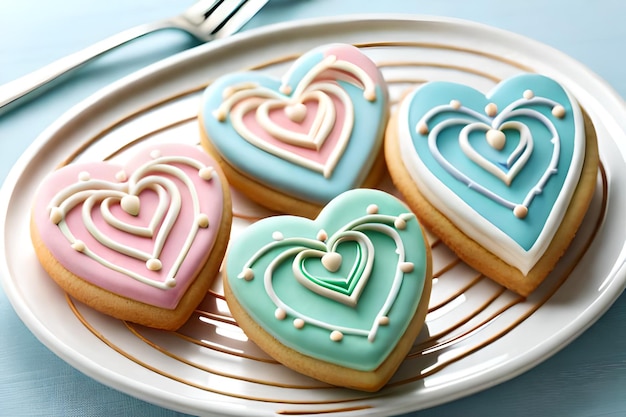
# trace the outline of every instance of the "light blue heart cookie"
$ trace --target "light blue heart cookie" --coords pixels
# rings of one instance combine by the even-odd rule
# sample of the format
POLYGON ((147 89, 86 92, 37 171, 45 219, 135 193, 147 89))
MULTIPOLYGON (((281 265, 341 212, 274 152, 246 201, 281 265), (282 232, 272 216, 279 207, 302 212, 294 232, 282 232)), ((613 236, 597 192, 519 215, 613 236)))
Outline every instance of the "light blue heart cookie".
POLYGON ((342 192, 360 186, 367 177, 382 147, 382 137, 387 115, 387 87, 377 66, 357 48, 350 45, 332 44, 314 49, 300 57, 280 80, 258 71, 229 74, 216 80, 205 90, 201 111, 202 126, 211 145, 232 168, 269 188, 303 200, 323 205, 342 192))
MULTIPOLYGON (((226 283, 238 305, 260 326, 281 344, 318 360, 361 371, 375 371, 395 348, 412 321, 425 319, 416 315, 419 305, 427 306, 430 293, 430 252, 417 219, 401 201, 379 190, 357 189, 343 193, 329 203, 315 220, 292 216, 268 217, 251 225, 232 241, 226 261, 226 283)), ((228 296, 229 305, 234 301, 228 296)), ((408 349, 412 341, 402 349, 408 349)))
POLYGON ((468 86, 445 82, 430 82, 415 90, 401 105, 399 142, 404 164, 426 198, 468 236, 525 273, 535 264, 553 237, 568 206, 573 192, 579 180, 585 153, 584 123, 577 103, 556 81, 538 74, 522 74, 503 81, 486 95, 468 86))

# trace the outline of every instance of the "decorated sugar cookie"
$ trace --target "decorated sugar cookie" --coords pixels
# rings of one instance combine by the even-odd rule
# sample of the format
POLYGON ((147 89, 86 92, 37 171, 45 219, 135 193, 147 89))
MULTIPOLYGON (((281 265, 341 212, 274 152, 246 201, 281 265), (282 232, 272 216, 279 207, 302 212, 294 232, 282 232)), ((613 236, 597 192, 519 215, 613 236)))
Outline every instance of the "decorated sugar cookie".
POLYGON ((387 131, 386 158, 395 184, 422 221, 467 263, 507 287, 526 296, 545 278, 569 245, 590 203, 595 187, 598 163, 596 138, 593 126, 572 95, 554 80, 538 74, 522 74, 503 81, 486 95, 467 86, 446 82, 432 82, 419 87, 405 98, 387 131))
POLYGON ((231 203, 227 183, 217 163, 200 149, 190 146, 169 144, 143 149, 125 166, 104 162, 70 164, 50 174, 40 186, 32 211, 31 234, 36 252, 45 270, 70 295, 99 311, 118 318, 157 328, 175 329, 182 325, 201 301, 219 269, 229 237, 231 220, 231 203))
POLYGON ((253 224, 233 240, 227 255, 224 282, 226 299, 235 319, 250 338, 269 354, 288 367, 331 384, 368 391, 379 390, 393 374, 407 353, 424 323, 431 287, 431 270, 430 249, 415 215, 398 199, 381 191, 366 189, 357 189, 343 193, 331 201, 314 220, 293 216, 268 217, 253 224))
POLYGON ((375 184, 384 169, 382 142, 388 111, 387 87, 381 73, 374 63, 355 46, 340 44, 331 44, 314 49, 300 57, 280 79, 273 78, 261 72, 245 72, 225 75, 212 83, 204 93, 200 113, 200 128, 204 147, 220 161, 231 184, 243 191, 249 198, 271 209, 286 213, 314 217, 325 204, 337 195, 352 188, 375 184))

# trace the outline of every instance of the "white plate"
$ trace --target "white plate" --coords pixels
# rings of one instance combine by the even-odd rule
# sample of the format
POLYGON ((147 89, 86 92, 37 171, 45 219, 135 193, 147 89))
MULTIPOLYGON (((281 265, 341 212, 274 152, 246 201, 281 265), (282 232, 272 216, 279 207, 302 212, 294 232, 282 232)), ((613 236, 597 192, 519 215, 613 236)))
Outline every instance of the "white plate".
MULTIPOLYGON (((626 112, 620 98, 594 74, 570 58, 542 44, 503 31, 462 21, 425 17, 362 18, 354 17, 288 23, 245 33, 224 42, 204 45, 151 67, 109 87, 72 110, 42 134, 19 161, 7 179, 0 197, 0 211, 2 239, 1 275, 6 293, 20 317, 42 342, 71 365, 107 385, 162 406, 189 413, 230 415, 306 413, 389 415, 434 406, 500 383, 538 364, 573 340, 604 313, 626 287, 624 266, 626 228, 615 228, 626 209, 626 168, 626 112), (293 57, 325 42, 355 43, 378 62, 390 84, 394 101, 409 87, 426 80, 443 79, 462 81, 486 92, 500 79, 524 71, 542 72, 565 83, 589 113, 597 128, 604 176, 599 174, 599 187, 581 231, 557 269, 529 299, 522 300, 457 262, 444 245, 434 245, 435 284, 426 330, 388 387, 375 394, 365 394, 326 386, 296 374, 269 360, 229 320, 221 297, 211 292, 197 315, 178 333, 157 332, 111 319, 68 299, 38 266, 28 235, 29 210, 34 191, 43 176, 67 159, 98 160, 132 141, 182 141, 197 144, 198 132, 195 118, 201 87, 223 73, 253 67, 280 76, 293 57)), ((238 213, 260 212, 255 206, 238 197, 235 203, 238 213)), ((238 217, 234 234, 247 223, 238 217)))

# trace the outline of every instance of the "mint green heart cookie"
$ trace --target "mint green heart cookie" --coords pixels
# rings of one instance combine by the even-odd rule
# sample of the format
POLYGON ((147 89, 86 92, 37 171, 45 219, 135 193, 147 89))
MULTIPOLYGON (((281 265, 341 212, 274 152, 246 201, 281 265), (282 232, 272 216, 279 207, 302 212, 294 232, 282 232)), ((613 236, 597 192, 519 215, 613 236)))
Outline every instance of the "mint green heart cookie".
POLYGON ((287 366, 330 383, 368 390, 378 389, 391 375, 405 356, 423 323, 430 292, 431 269, 430 250, 416 217, 401 201, 380 190, 356 189, 344 193, 332 200, 315 220, 292 216, 269 217, 250 226, 232 241, 226 261, 225 290, 231 311, 248 336, 270 354, 287 366), (331 364, 331 369, 354 370, 359 375, 386 370, 376 386, 359 386, 359 381, 338 382, 333 375, 321 375, 314 370, 319 363, 331 364), (291 362, 283 347, 311 361, 305 366, 291 362), (258 336, 256 326, 262 327, 262 336, 258 336))

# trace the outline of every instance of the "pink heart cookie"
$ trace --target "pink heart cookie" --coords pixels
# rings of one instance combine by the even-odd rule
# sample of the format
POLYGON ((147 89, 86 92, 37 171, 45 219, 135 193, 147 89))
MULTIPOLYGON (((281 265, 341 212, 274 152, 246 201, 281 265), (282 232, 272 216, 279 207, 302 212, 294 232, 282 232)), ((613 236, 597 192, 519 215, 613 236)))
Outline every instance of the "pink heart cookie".
POLYGON ((44 268, 55 281, 72 296, 98 310, 118 318, 158 328, 174 329, 182 325, 203 297, 219 269, 230 233, 231 205, 227 183, 217 163, 200 149, 188 145, 168 144, 143 149, 124 166, 106 162, 80 163, 65 166, 47 177, 39 189, 32 212, 31 233, 36 252, 44 268))

